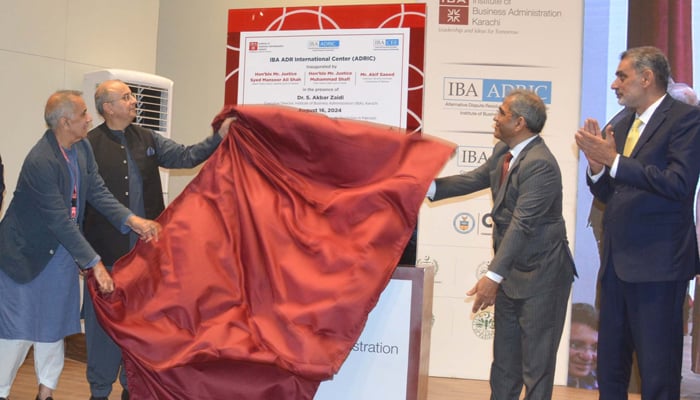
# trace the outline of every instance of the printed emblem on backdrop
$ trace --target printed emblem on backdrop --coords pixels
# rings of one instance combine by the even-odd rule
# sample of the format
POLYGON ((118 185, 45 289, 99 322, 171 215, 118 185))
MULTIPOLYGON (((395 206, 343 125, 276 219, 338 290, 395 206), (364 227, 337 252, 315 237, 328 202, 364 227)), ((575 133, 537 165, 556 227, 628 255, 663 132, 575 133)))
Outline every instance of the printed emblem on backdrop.
POLYGON ((463 234, 468 234, 474 229, 475 225, 475 218, 469 213, 464 212, 456 215, 453 221, 453 226, 458 233, 463 234))
POLYGON ((439 24, 450 25, 468 25, 469 11, 469 0, 440 0, 439 17, 439 24))
POLYGON ((493 147, 489 146, 459 146, 457 152, 458 157, 456 157, 457 166, 463 169, 459 173, 464 174, 471 170, 475 169, 484 163, 492 153, 493 147))
POLYGON ((250 51, 254 51, 258 50, 258 42, 257 42, 254 41, 249 43, 249 49, 250 51))
POLYGON ((490 212, 486 213, 480 214, 480 222, 478 232, 480 235, 484 235, 491 236, 492 234, 493 223, 492 216, 490 212))
POLYGON ((488 310, 484 310, 477 313, 472 321, 472 329, 475 335, 481 339, 488 340, 492 339, 494 335, 495 324, 494 321, 494 315, 492 311, 488 310))
POLYGON ((416 266, 425 268, 429 267, 433 267, 434 269, 434 274, 437 276, 439 268, 437 261, 428 255, 425 256, 417 260, 416 265, 416 266))
MULTIPOLYGON (((444 110, 448 110, 456 116, 472 119, 468 124, 469 130, 459 131, 488 135, 493 135, 493 115, 498 112, 498 107, 509 93, 515 89, 524 89, 532 91, 538 94, 546 105, 551 104, 552 96, 552 82, 531 80, 466 77, 454 76, 450 75, 442 77, 442 100, 444 110)), ((463 29, 461 28, 444 28, 448 29, 463 29)))
POLYGON ((307 42, 307 48, 314 50, 321 50, 336 49, 340 47, 340 40, 311 40, 307 42))
POLYGON ((469 103, 467 107, 460 107, 460 111, 469 116, 486 116, 491 118, 507 95, 514 89, 524 89, 532 91, 539 95, 545 104, 551 104, 552 94, 552 81, 521 80, 490 78, 478 78, 446 76, 443 79, 443 100, 452 102, 456 101, 487 102, 492 104, 469 103))
POLYGON ((373 48, 376 49, 392 49, 399 50, 399 46, 400 42, 398 38, 388 38, 384 39, 378 39, 373 41, 373 48))
POLYGON ((476 268, 475 274, 477 279, 478 280, 485 276, 488 270, 490 264, 490 260, 482 262, 476 268))

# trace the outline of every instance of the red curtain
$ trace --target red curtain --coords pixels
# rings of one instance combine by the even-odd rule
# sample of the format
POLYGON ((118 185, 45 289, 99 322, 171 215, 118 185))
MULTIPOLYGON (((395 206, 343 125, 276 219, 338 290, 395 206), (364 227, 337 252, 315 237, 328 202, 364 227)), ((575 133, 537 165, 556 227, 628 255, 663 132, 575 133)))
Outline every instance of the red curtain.
POLYGON ((693 87, 692 38, 691 0, 630 0, 628 11, 628 47, 648 45, 656 46, 665 52, 669 60, 674 81, 685 83, 693 87))
POLYGON ((430 183, 453 152, 455 146, 417 133, 408 134, 389 127, 348 120, 334 120, 321 115, 275 106, 241 106, 226 108, 213 122, 215 131, 227 115, 237 118, 224 141, 195 178, 157 220, 164 226, 158 243, 139 243, 134 250, 115 264, 113 275, 117 288, 110 296, 95 298, 95 281, 89 280, 100 322, 123 350, 132 399, 312 399, 320 382, 335 375, 362 331, 368 315, 388 281, 415 226, 418 212, 430 183))

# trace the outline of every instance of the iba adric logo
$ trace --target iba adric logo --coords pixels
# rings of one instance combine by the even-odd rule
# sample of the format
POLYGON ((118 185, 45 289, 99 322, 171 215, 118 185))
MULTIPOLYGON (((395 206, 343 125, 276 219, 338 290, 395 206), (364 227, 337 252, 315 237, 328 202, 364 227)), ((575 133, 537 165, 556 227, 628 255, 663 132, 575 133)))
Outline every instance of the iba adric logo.
POLYGON ((439 15, 439 24, 446 25, 468 25, 469 11, 469 0, 440 0, 439 15))

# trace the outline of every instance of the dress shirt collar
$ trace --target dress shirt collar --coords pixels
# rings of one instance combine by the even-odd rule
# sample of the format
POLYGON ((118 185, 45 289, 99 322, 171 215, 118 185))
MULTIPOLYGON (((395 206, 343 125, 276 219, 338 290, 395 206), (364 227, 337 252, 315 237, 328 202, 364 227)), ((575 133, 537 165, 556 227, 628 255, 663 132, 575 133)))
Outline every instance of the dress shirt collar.
POLYGON ((663 96, 649 106, 642 114, 638 115, 636 113, 636 118, 639 118, 642 122, 642 124, 639 129, 640 129, 640 133, 643 128, 648 122, 655 111, 663 100, 667 95, 663 95, 663 96))
POLYGON ((513 156, 513 160, 517 159, 519 153, 534 139, 539 136, 537 134, 519 143, 511 149, 509 151, 513 156))

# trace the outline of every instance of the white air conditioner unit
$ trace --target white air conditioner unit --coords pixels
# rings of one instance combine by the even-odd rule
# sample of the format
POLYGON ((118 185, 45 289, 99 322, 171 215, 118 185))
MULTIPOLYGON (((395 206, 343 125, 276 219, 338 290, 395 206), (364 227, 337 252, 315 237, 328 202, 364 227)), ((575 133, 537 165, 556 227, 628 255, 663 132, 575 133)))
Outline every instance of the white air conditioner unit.
MULTIPOLYGON (((117 79, 122 81, 129 86, 137 101, 135 124, 148 128, 170 139, 171 134, 172 114, 172 101, 173 81, 165 77, 137 71, 114 69, 107 69, 84 74, 83 89, 84 99, 90 114, 94 120, 93 125, 97 126, 103 122, 95 107, 94 94, 98 85, 104 81, 117 79)), ((163 191, 164 203, 168 205, 168 171, 161 168, 160 174, 163 191)))

